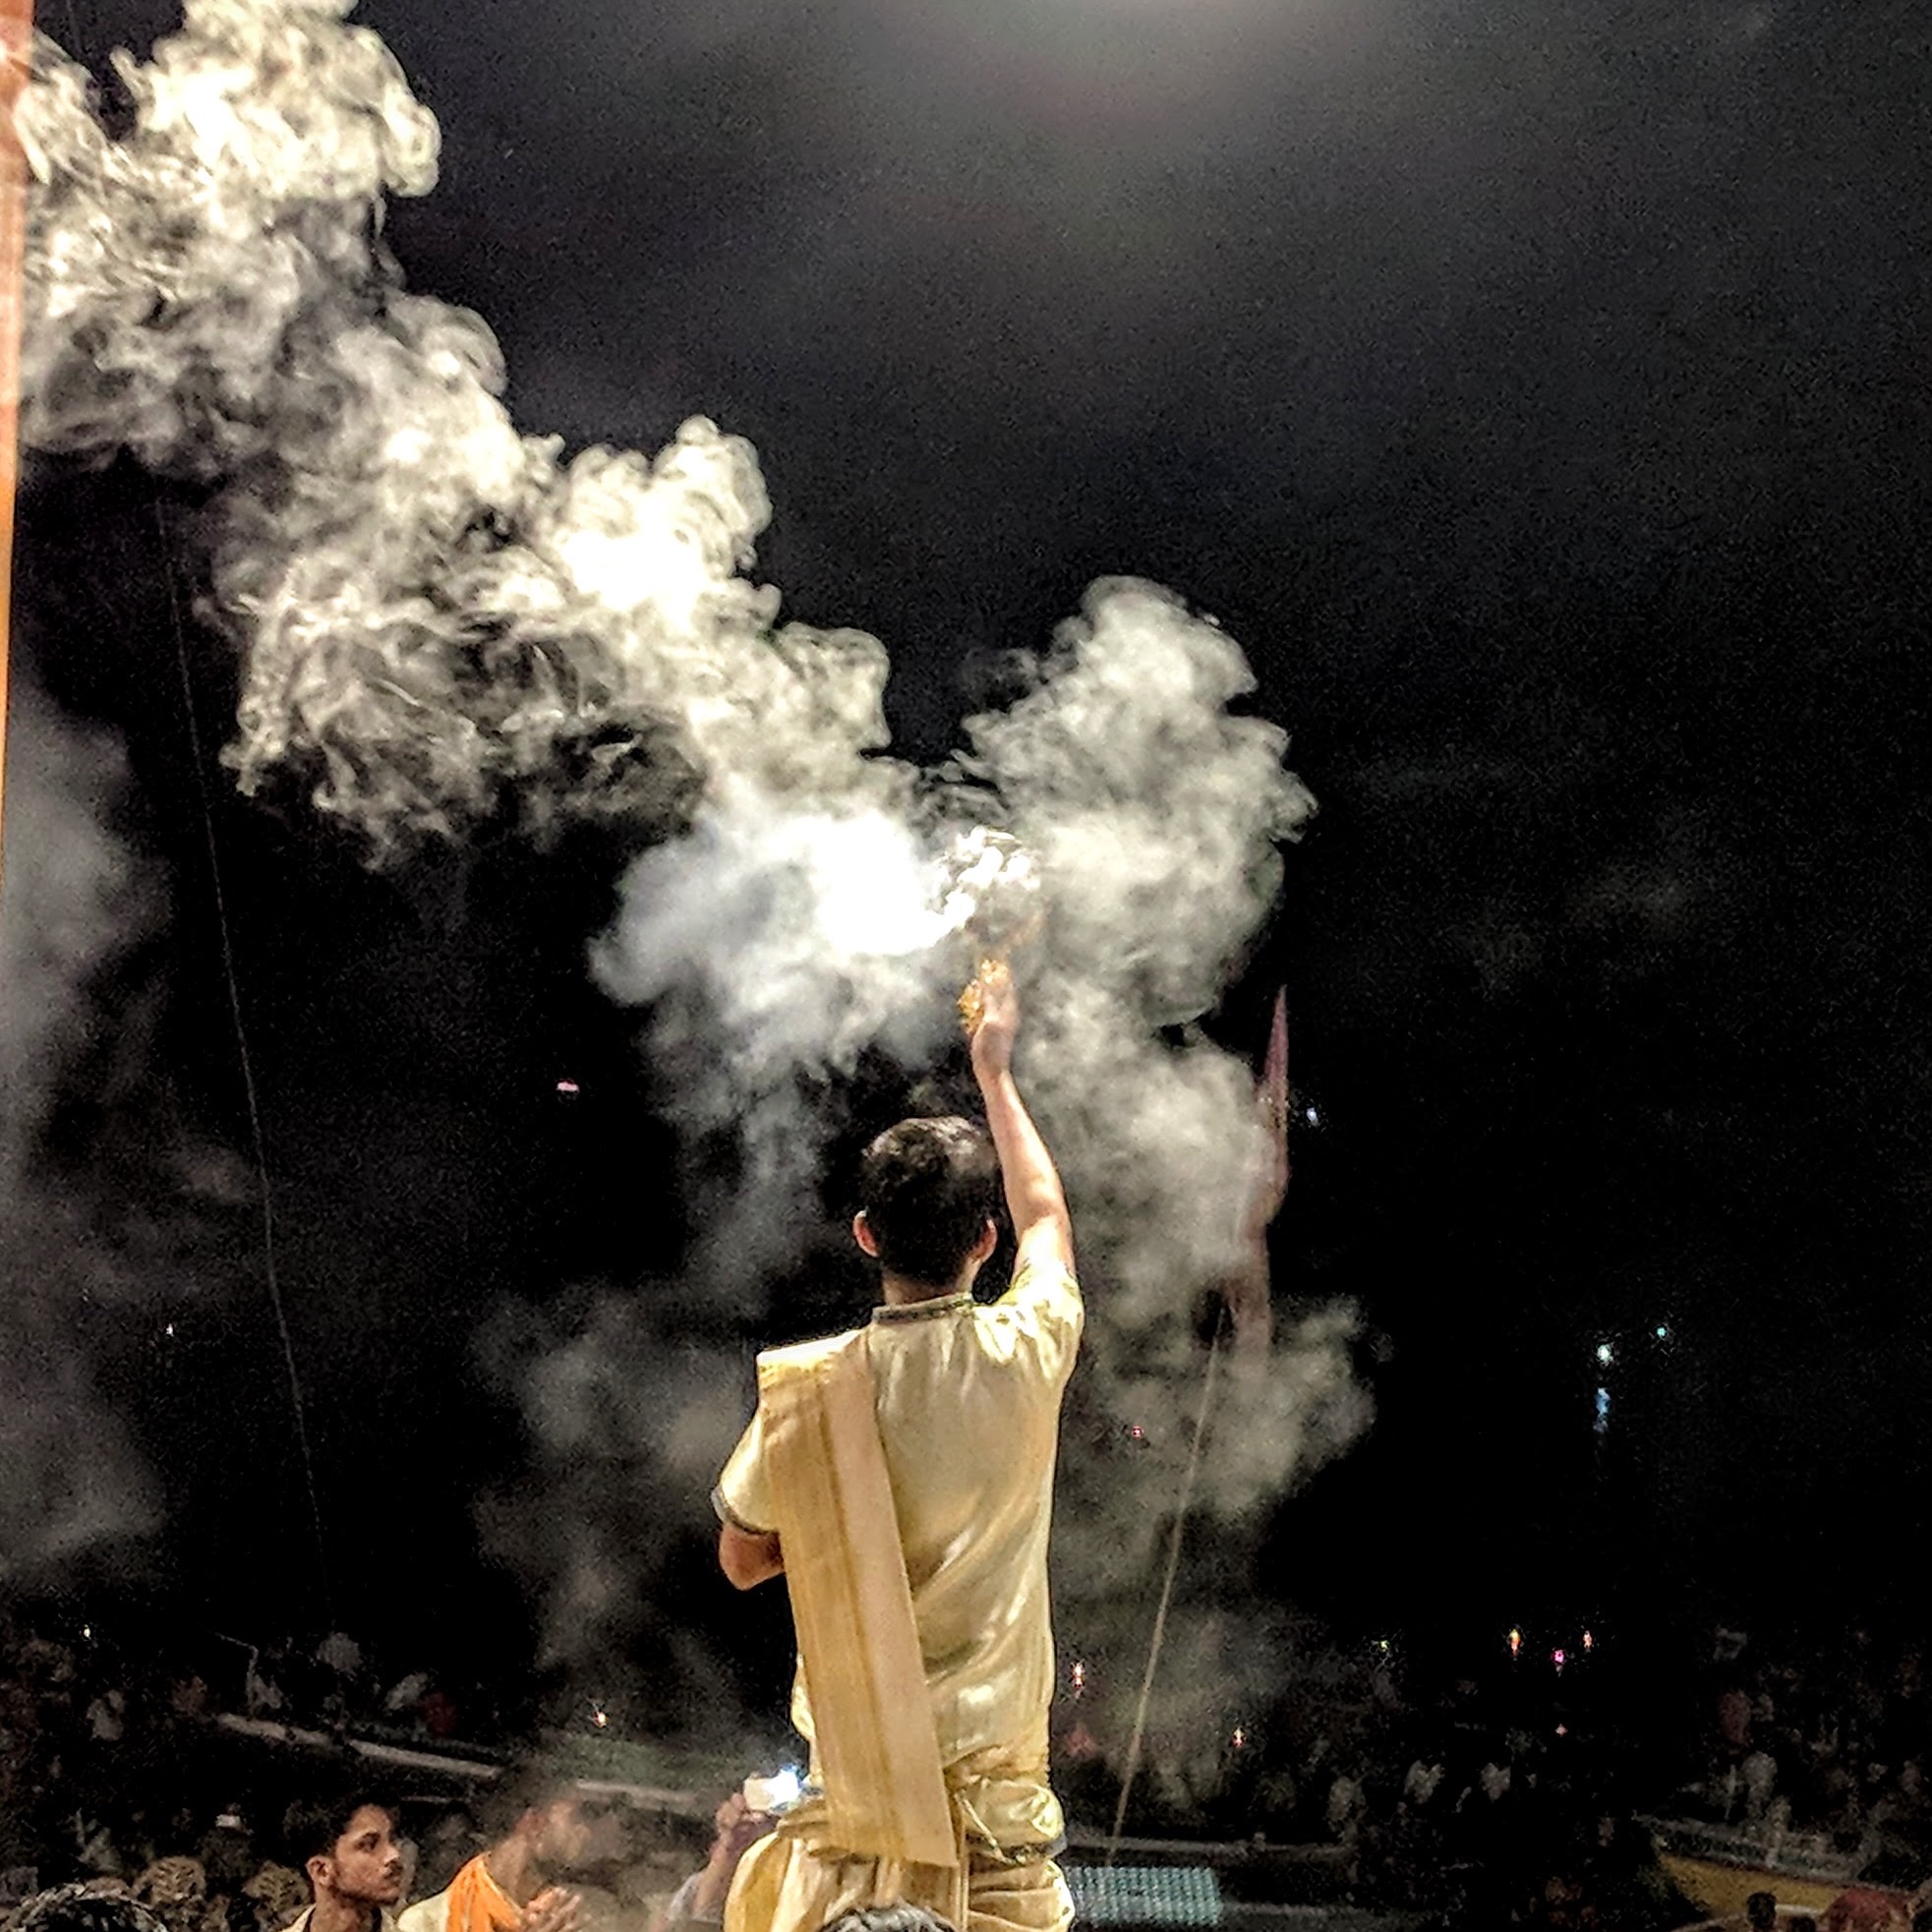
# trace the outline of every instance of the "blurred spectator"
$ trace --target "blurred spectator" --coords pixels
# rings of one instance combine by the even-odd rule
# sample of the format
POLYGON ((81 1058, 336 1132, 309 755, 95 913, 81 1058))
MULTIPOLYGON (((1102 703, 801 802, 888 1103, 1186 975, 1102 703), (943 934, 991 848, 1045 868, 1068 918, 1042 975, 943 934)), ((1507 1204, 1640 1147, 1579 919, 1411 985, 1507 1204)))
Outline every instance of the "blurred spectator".
POLYGON ((152 1909, 170 1932, 200 1932, 207 1899, 207 1880, 204 1866, 195 1858, 177 1855, 160 1858, 144 1869, 136 1878, 133 1889, 136 1899, 152 1909))
POLYGON ((776 1821, 770 1814, 751 1810, 741 1791, 733 1791, 720 1804, 715 1815, 715 1837, 705 1865, 686 1879, 652 1924, 649 1932, 690 1932, 690 1928, 721 1925, 732 1879, 746 1849, 773 1829, 776 1821))
POLYGON ((409 1906, 400 1916, 401 1932, 577 1932, 582 1903, 578 1894, 559 1885, 557 1879, 583 1861, 592 1840, 592 1825, 582 1797, 570 1781, 537 1768, 510 1781, 498 1800, 498 1816, 506 1826, 505 1836, 461 1866, 445 1889, 409 1906))

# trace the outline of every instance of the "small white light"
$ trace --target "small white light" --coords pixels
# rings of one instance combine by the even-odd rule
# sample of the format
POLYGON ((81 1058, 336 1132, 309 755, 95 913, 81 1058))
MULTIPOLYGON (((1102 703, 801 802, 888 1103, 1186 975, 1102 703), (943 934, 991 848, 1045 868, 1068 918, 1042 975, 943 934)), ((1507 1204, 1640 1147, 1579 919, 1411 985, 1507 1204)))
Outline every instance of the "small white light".
POLYGON ((1669 1331, 1666 1324, 1658 1324, 1655 1329, 1655 1335, 1658 1340, 1668 1340, 1669 1331))
POLYGON ((1613 1349, 1611 1344, 1607 1341, 1599 1345, 1596 1352, 1596 1357, 1599 1364, 1606 1367, 1610 1366, 1613 1360, 1613 1349))

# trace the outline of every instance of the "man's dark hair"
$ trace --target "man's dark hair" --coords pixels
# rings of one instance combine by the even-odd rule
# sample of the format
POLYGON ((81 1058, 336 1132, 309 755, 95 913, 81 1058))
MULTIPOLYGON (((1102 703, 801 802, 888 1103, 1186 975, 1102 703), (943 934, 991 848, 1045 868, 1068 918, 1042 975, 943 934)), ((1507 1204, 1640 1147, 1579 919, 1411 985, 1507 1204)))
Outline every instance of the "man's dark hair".
POLYGON ((17 1932, 168 1932, 165 1923, 154 1910, 124 1893, 99 1890, 89 1881, 58 1887, 28 1900, 13 1920, 17 1932))
POLYGON ((384 1811, 393 1822, 399 1815, 395 1802, 385 1793, 360 1788, 351 1788, 295 1802, 285 1815, 283 1836, 285 1852, 299 1868, 314 1856, 331 1856, 357 1811, 369 1806, 384 1811))
POLYGON ((950 1920, 926 1908, 908 1903, 901 1903, 853 1911, 831 1923, 826 1932, 955 1932, 950 1920))
POLYGON ((910 1282, 937 1290, 952 1286, 996 1207, 999 1173, 997 1155, 984 1130, 961 1116, 906 1119, 877 1137, 861 1155, 857 1193, 885 1269, 910 1282))
POLYGON ((1771 1932, 1777 1921, 1777 1906, 1775 1894, 1767 1891, 1755 1891, 1747 1897, 1745 1903, 1746 1918, 1752 1932, 1771 1932))
POLYGON ((558 1765, 543 1758, 524 1762, 505 1772, 489 1789, 479 1809, 481 1826, 494 1839, 508 1836, 528 1810, 579 1795, 575 1777, 558 1765))

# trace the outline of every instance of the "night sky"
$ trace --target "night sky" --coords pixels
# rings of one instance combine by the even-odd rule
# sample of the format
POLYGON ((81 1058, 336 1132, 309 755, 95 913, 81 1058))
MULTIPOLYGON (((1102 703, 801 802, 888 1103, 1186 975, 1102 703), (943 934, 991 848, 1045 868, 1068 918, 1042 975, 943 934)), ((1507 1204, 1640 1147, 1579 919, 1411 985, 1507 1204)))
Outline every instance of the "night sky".
MULTIPOLYGON (((1932 1193, 1924 550, 1932 199, 1927 21, 1903 0, 1610 5, 1577 11, 1455 0, 1012 0, 525 5, 371 0, 361 8, 443 124, 442 185, 388 217, 411 285, 479 310, 502 339, 519 426, 648 451, 698 411, 757 444, 776 507, 757 564, 794 615, 883 637, 897 748, 932 760, 1096 576, 1133 572, 1170 585, 1239 639, 1321 812, 1289 857, 1282 907, 1216 1025, 1258 1054, 1274 983, 1288 986, 1297 1102, 1293 1183, 1274 1243, 1277 1297, 1356 1302, 1373 1432, 1200 1568, 1356 1631, 1397 1626, 1476 1649, 1526 1617, 1647 1630, 1772 1616, 1901 1612, 1932 1475, 1932 1338, 1922 1307, 1932 1193)), ((52 1315, 159 1484, 143 1537, 29 1565, 52 1586, 136 1575, 189 1618, 343 1623, 491 1669, 528 1650, 547 1483, 609 1483, 612 1520, 628 1522, 622 1455, 564 1477, 523 1440, 514 1374, 624 1292, 674 1299, 683 1221, 650 1067, 582 966, 627 851, 616 835, 430 851, 381 875, 297 796, 245 802, 214 762, 235 702, 231 647, 196 622, 198 499, 184 486, 38 461, 24 486, 18 655, 66 712, 121 733, 131 776, 115 811, 150 890, 139 932, 98 974, 36 1156, 121 1261, 118 1286, 52 1315), (213 836, 275 1201, 278 1277, 310 1408, 329 1581, 320 1581, 262 1266, 254 1158, 208 859, 213 836)), ((636 1638, 645 1667, 690 1625, 769 1644, 772 1618, 705 1575, 703 1488, 638 1517, 680 1593, 636 1638)), ((830 1246, 790 1300, 690 1317, 722 1348, 751 1348, 854 1315, 866 1291, 830 1246)), ((88 64, 174 24, 165 5, 46 0, 41 26, 88 64)))

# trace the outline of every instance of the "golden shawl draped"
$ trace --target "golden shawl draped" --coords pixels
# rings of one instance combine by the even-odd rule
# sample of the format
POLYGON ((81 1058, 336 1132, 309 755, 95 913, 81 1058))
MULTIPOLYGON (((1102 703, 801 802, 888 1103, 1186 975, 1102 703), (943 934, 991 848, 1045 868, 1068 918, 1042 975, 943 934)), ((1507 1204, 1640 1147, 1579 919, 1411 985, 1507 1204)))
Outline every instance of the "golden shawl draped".
POLYGON ((759 1374, 775 1515, 809 1693, 830 1842, 860 1856, 954 1868, 961 1856, 953 1806, 949 1800, 886 1463, 876 1422, 867 1331, 859 1330, 813 1350, 781 1350, 760 1359, 759 1374))

